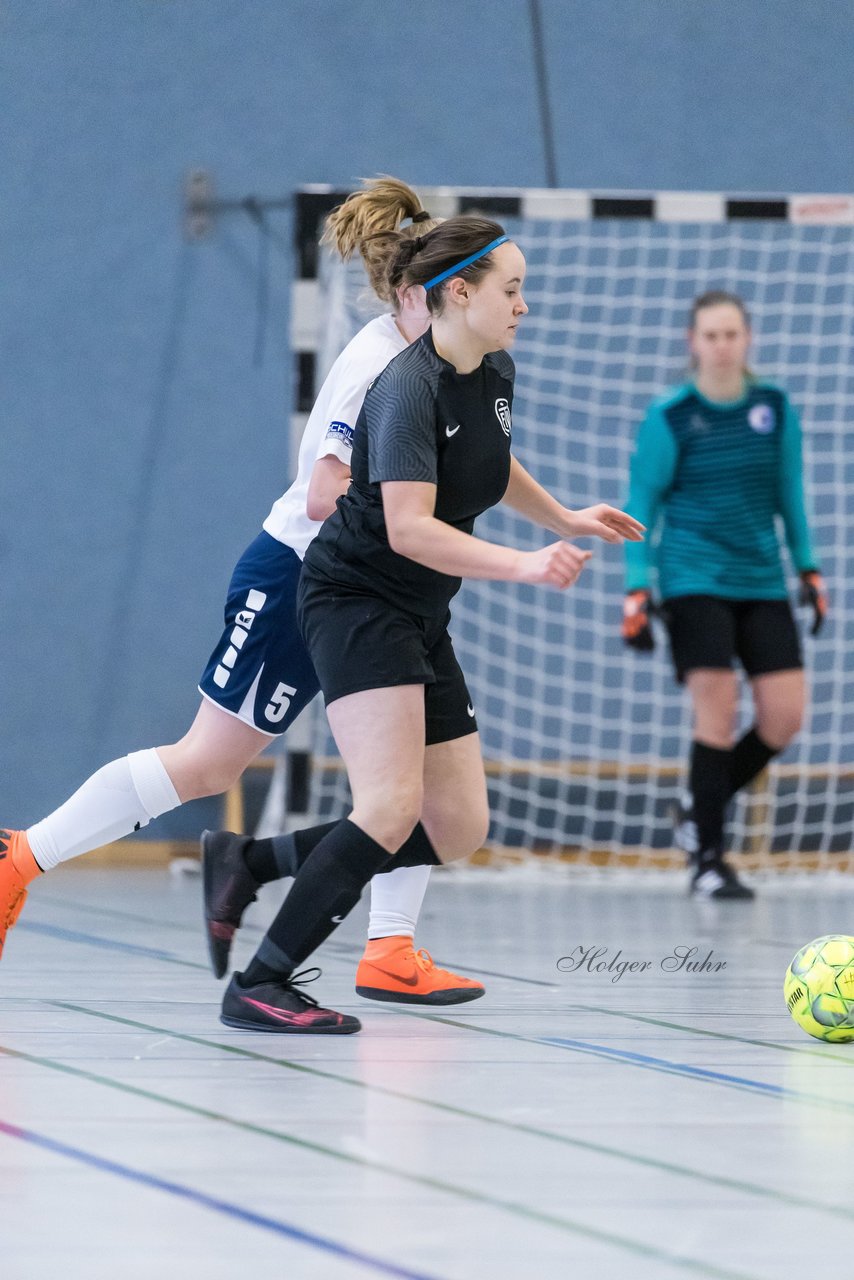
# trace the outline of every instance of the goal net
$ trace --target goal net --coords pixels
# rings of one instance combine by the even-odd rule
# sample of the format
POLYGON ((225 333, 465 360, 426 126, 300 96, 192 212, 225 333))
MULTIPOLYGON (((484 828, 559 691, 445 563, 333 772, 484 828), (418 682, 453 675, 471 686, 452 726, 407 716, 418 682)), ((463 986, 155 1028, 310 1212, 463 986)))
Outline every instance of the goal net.
MULTIPOLYGON (((816 641, 801 617, 812 704, 804 731, 750 792, 737 798, 730 823, 730 846, 756 867, 848 868, 854 806, 854 584, 846 575, 854 501, 854 227, 765 221, 711 223, 503 218, 528 259, 525 297, 530 308, 513 352, 517 367, 513 449, 533 475, 571 507, 624 501, 635 434, 649 400, 686 376, 684 332, 691 299, 709 288, 733 290, 745 297, 755 328, 753 367, 784 385, 802 416, 813 528, 831 598, 831 617, 816 641)), ((682 865, 674 850, 671 810, 682 787, 690 737, 688 698, 674 681, 662 629, 653 655, 625 650, 619 637, 623 589, 622 550, 596 542, 593 559, 577 586, 565 593, 494 583, 467 582, 453 604, 452 636, 476 706, 488 774, 492 820, 488 852, 523 860, 549 854, 582 865, 682 865)), ((322 326, 318 380, 355 330, 376 311, 358 263, 343 266, 327 259, 321 268, 322 326)), ((312 811, 325 816, 344 812, 348 786, 319 707, 313 733, 312 811)), ((527 549, 543 545, 549 536, 499 507, 478 521, 479 535, 527 549)), ((751 722, 747 698, 742 702, 742 728, 751 722)))

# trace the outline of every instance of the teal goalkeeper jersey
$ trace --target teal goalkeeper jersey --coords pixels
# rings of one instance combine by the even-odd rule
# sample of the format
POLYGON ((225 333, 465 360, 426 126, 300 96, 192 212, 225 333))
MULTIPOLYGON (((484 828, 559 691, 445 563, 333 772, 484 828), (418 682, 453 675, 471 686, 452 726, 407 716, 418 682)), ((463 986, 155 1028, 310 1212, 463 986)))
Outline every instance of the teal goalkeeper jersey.
POLYGON ((782 389, 762 381, 750 381, 743 399, 732 403, 714 403, 704 398, 693 384, 684 384, 653 403, 640 429, 632 463, 627 511, 648 527, 646 542, 626 544, 626 590, 654 587, 654 572, 661 599, 699 593, 734 599, 783 599, 787 594, 776 517, 780 516, 796 571, 817 568, 806 516, 802 474, 801 428, 798 418, 782 389))

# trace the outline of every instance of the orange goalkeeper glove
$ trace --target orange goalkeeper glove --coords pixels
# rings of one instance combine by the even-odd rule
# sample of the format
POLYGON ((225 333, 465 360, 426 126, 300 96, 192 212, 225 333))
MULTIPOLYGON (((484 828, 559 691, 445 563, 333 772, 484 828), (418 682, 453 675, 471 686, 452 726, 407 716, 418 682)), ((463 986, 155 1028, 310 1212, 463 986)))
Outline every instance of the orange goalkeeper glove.
POLYGON ((828 610, 828 595, 822 575, 817 570, 807 570, 800 573, 801 583, 799 594, 799 604, 813 608, 813 621, 811 629, 811 635, 816 636, 823 626, 828 610))
POLYGON ((650 621, 650 615, 653 609, 651 593, 646 589, 630 591, 624 597, 621 637, 626 645, 642 652, 651 652, 655 647, 655 640, 650 621))

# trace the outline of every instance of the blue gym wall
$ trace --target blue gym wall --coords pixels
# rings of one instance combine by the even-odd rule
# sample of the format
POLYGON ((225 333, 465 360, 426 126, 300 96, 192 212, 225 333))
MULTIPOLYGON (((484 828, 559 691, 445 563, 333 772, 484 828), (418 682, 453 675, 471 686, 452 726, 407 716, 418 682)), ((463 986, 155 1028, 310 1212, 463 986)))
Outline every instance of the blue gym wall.
MULTIPOLYGON (((245 216, 223 219, 210 239, 195 245, 182 240, 180 193, 184 173, 199 166, 213 173, 220 195, 282 195, 309 181, 345 185, 362 175, 390 171, 418 184, 546 186, 528 0, 5 0, 0 15, 0 279, 2 283, 2 465, 0 469, 0 581, 2 585, 0 820, 18 826, 37 820, 101 762, 179 736, 195 712, 197 676, 219 631, 223 595, 232 564, 288 480, 290 220, 286 212, 272 216, 265 266, 257 233, 245 216)), ((689 189, 743 192, 846 191, 854 187, 851 65, 854 5, 836 0, 541 0, 560 186, 596 188, 689 189)), ((197 831, 201 809, 195 807, 148 830, 163 837, 197 831)))

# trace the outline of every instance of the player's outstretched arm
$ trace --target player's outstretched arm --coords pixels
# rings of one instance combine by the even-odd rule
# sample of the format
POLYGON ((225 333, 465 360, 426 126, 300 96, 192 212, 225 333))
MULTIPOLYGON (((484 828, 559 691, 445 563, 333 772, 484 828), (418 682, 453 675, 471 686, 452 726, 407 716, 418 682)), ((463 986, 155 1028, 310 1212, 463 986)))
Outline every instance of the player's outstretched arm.
POLYGON ((530 475, 516 458, 511 458, 510 478, 503 502, 533 522, 565 538, 595 536, 612 543, 643 540, 644 526, 626 513, 603 503, 579 510, 573 511, 561 504, 530 475))
POLYGON ((524 552, 477 538, 434 517, 436 486, 425 482, 382 481, 383 508, 389 544, 397 553, 427 567, 454 577, 488 580, 498 580, 549 585, 564 589, 576 581, 591 554, 565 542, 559 542, 535 552, 524 552))

